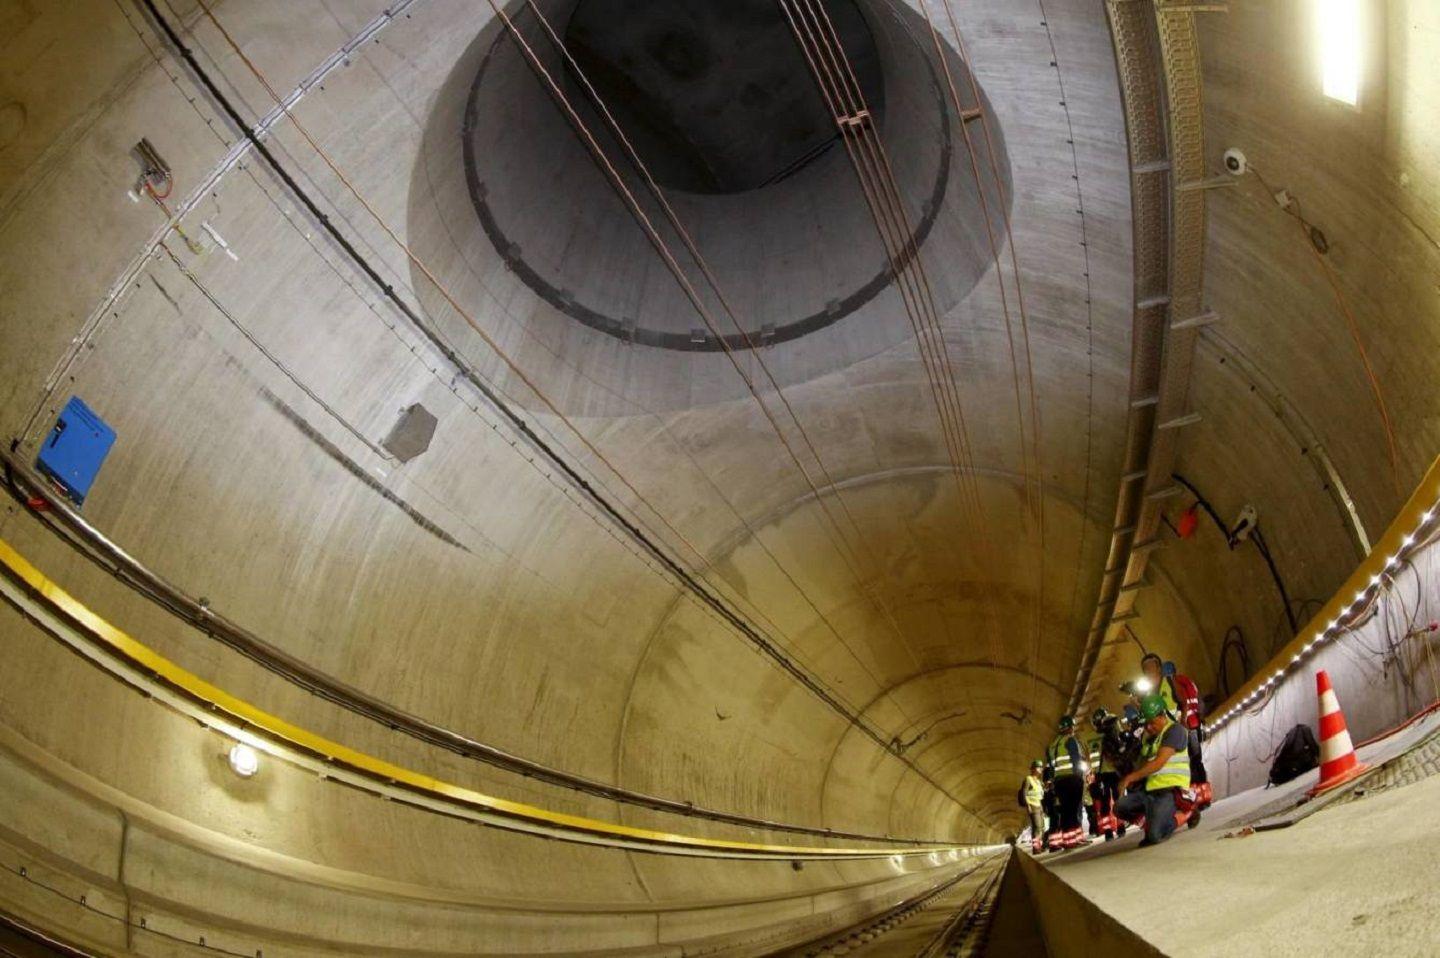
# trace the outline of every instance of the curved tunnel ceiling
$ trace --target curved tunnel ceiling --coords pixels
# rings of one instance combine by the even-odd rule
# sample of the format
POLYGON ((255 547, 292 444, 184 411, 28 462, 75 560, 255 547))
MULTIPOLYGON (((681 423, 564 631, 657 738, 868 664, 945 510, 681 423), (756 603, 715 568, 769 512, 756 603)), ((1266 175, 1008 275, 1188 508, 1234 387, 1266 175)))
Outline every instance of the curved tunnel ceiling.
MULTIPOLYGON (((1075 165, 1071 149, 1054 150, 1055 125, 1084 119, 1085 142, 1119 157, 1119 114, 1108 86, 1037 123, 979 90, 1012 82, 1004 72, 972 77, 955 38, 903 3, 838 3, 834 18, 854 55, 914 246, 891 263, 842 142, 768 184, 666 190, 672 224, 634 166, 616 160, 667 250, 683 252, 674 224, 683 224, 716 274, 704 306, 725 305, 748 337, 733 356, 690 340, 698 315, 556 101, 573 96, 607 156, 624 157, 598 103, 578 98, 585 58, 567 64, 529 7, 514 10, 523 48, 502 22, 445 34, 404 82, 421 95, 409 177, 392 141, 374 171, 405 186, 406 289, 463 365, 489 381, 624 519, 620 526, 551 468, 534 469, 451 376, 391 358, 414 330, 376 328, 337 299, 307 334, 280 315, 345 275, 287 216, 285 191, 266 177, 237 179, 248 224, 212 225, 240 250, 259 232, 272 236, 229 277, 177 254, 174 268, 185 308, 168 321, 189 325, 193 293, 222 324, 173 355, 173 367, 208 366, 238 330, 268 347, 206 378, 210 397, 185 408, 153 400, 183 384, 156 368, 154 388, 107 380, 152 340, 131 323, 103 324, 73 370, 78 392, 113 396, 106 414, 180 434, 168 415, 237 422, 211 435, 221 449, 252 435, 265 447, 222 481, 174 461, 154 477, 194 507, 129 512, 147 528, 206 529, 204 553, 217 555, 254 535, 231 500, 279 483, 295 507, 266 508, 270 557, 303 555, 309 587, 292 587, 294 564, 256 556, 243 576, 213 579, 202 560, 147 546, 97 499, 89 512, 118 541, 282 647, 372 694, 510 749, 603 778, 644 778, 627 756, 650 751, 633 730, 706 749, 714 744, 674 730, 731 711, 754 712, 745 687, 670 692, 675 669, 715 681, 688 646, 697 640, 745 651, 752 643, 686 597, 673 607, 673 575, 644 553, 659 546, 780 649, 780 655, 884 742, 935 709, 964 708, 967 718, 933 730, 927 746, 1006 712, 1037 716, 1008 737, 1018 759, 1034 751, 1059 702, 1092 581, 1124 387, 1127 269, 1122 245, 1088 270, 1074 199, 1050 191, 1075 165), (593 666, 597 647, 624 685, 586 698, 592 729, 617 728, 615 769, 597 763, 582 735, 542 744, 501 717, 557 708, 577 720, 574 679, 547 676, 593 666), (384 409, 423 400, 440 418, 433 447, 414 463, 383 462, 384 409), (915 677, 982 660, 995 680, 936 687, 915 677), (922 360, 935 334, 916 331, 906 306, 943 318, 946 367, 922 360), (566 653, 510 637, 550 633, 567 619, 591 636, 566 653), (488 674, 501 669, 483 707, 439 676, 488 674), (368 656, 364 638, 384 633, 406 652, 398 673, 368 656), (379 451, 388 501, 346 471, 379 451), (894 265, 926 277, 923 309, 894 282, 894 265), (243 594, 284 596, 247 617, 243 594), (1077 338, 1097 347, 1080 369, 1070 359, 1077 338), (950 417, 960 420, 966 447, 947 447, 950 417), (1044 571, 1038 566, 1040 497, 1045 498, 1044 571), (610 321, 627 314, 637 323, 628 341, 610 321), (1018 289, 1010 264, 1009 232, 1023 268, 1018 289), (1095 400, 1077 406, 1067 398, 1080 383, 1095 400), (525 51, 562 82, 549 88, 525 51), (315 514, 304 503, 315 494, 330 502, 315 514)), ((596 32, 607 11, 560 1, 537 6, 559 35, 586 33, 588 63, 613 57, 600 93, 638 84, 665 90, 643 146, 662 181, 676 182, 655 116, 701 113, 692 141, 753 122, 747 164, 787 119, 764 97, 726 101, 727 63, 751 84, 800 97, 807 63, 775 10, 717 21, 703 8, 631 5, 631 32, 596 32), (774 48, 790 55, 755 72, 743 51, 774 48), (665 86, 643 72, 683 68, 696 68, 665 86)), ((310 175, 321 195, 347 206, 370 193, 343 146, 350 133, 315 133, 322 150, 279 136, 281 165, 348 171, 355 195, 330 172, 310 175)), ((1088 215, 1124 231, 1123 168, 1110 162, 1088 215)), ((358 210, 344 220, 382 265, 395 256, 358 210)), ((771 695, 814 699, 782 671, 766 680, 771 695)), ((965 796, 968 768, 949 765, 943 788, 965 796)), ((375 128, 362 105, 330 119, 375 128)), ((354 71, 326 81, 377 92, 354 71)))
MULTIPOLYGON (((1095 616, 1130 439, 1138 353, 1130 139, 1104 6, 1053 0, 1041 15, 1006 0, 953 3, 955 21, 908 0, 824 0, 870 113, 839 136, 780 5, 545 0, 284 10, 235 0, 182 20, 199 66, 249 123, 276 109, 267 89, 299 92, 264 136, 275 163, 262 163, 207 96, 155 20, 94 0, 88 75, 50 83, 40 64, 52 43, 80 44, 79 12, 16 15, 17 108, 0 98, 6 344, 0 365, 0 424, 32 464, 63 401, 78 395, 120 436, 82 512, 84 519, 139 561, 309 668, 395 708, 550 768, 740 817, 890 837, 979 844, 1004 837, 1018 771, 1039 754, 1068 703, 1095 616), (137 185, 137 161, 117 145, 146 137, 173 168, 164 197, 137 185), (421 405, 436 420, 422 453, 398 457, 389 446, 403 411, 421 405), (854 157, 888 187, 868 197, 854 157)), ((1207 298, 1230 321, 1200 338, 1190 394, 1204 421, 1184 435, 1176 468, 1228 518, 1255 503, 1301 613, 1353 564, 1355 527, 1383 525, 1431 447, 1409 376, 1395 404, 1406 442, 1392 483, 1364 467, 1384 446, 1363 410, 1369 384, 1350 366, 1343 325, 1308 319, 1340 374, 1327 394, 1310 383, 1301 317, 1335 309, 1318 280, 1267 294, 1261 281, 1271 257, 1297 269, 1287 223, 1269 222, 1249 183, 1216 194, 1207 298), (1333 481, 1347 479, 1357 519, 1338 513, 1333 481)), ((153 714, 51 648, 16 616, 4 620, 6 650, 25 679, 4 701, 6 727, 69 766, 199 829, 278 854, 490 899, 639 908, 878 880, 880 864, 828 864, 740 876, 625 852, 625 865, 547 844, 540 865, 511 888, 452 861, 469 854, 479 863, 525 856, 523 839, 456 830, 403 807, 381 812, 395 835, 348 849, 343 822, 370 811, 277 771, 272 793, 244 795, 226 784, 212 806, 190 800, 209 778, 152 777, 107 751, 143 757, 140 734, 177 766, 203 752, 173 718, 153 714), (73 715, 42 707, 59 679, 84 688, 73 715), (136 731, 83 735, 123 714, 136 731), (276 823, 264 806, 282 800, 296 819, 276 823)), ((79 557, 22 511, 0 516, 0 535, 97 611, 210 682, 439 780, 626 825, 752 838, 764 831, 671 817, 593 794, 575 794, 442 752, 341 710, 205 637, 79 557)), ((1232 548, 1215 528, 1161 551, 1146 575, 1135 621, 1101 645, 1089 697, 1104 700, 1140 647, 1173 657, 1214 694, 1233 625, 1253 667, 1266 658, 1283 611, 1259 554, 1232 548)), ((1252 118, 1273 113, 1242 81, 1248 46, 1234 25, 1205 26, 1209 147, 1250 141, 1265 172, 1284 167, 1283 150, 1252 118)), ((1351 239, 1365 224, 1360 206, 1319 207, 1338 239, 1330 262, 1366 285, 1382 252, 1351 239)), ((1344 174, 1289 172, 1311 198, 1344 174)), ((1410 327, 1389 297, 1376 308, 1401 340, 1410 327)), ((1299 101, 1300 67, 1276 83, 1299 101)), ((1387 353, 1383 374, 1420 359, 1387 353)))

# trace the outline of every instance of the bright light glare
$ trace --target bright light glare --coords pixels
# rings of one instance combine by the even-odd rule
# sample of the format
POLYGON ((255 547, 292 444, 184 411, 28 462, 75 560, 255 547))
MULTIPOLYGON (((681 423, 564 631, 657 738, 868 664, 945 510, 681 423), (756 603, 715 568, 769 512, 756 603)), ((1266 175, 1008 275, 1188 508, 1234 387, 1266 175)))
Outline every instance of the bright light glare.
POLYGON ((1361 68, 1362 23, 1361 18, 1361 0, 1316 0, 1324 95, 1353 106, 1357 103, 1361 68))
POLYGON ((1142 694, 1150 692, 1153 687, 1152 683, 1147 678, 1143 677, 1134 681, 1134 688, 1142 694))
POLYGON ((259 765, 259 755, 252 747, 242 743, 236 743, 228 753, 228 761, 233 772, 241 778, 249 778, 257 773, 259 765))

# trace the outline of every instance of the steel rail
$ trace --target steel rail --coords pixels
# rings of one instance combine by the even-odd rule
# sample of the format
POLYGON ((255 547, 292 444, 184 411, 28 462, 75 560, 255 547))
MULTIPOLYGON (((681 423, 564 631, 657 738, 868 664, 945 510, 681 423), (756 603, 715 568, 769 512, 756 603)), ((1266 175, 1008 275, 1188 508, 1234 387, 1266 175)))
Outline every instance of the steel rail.
POLYGON ((331 676, 260 637, 189 594, 139 561, 91 524, 11 452, 0 450, 0 462, 7 472, 7 491, 23 504, 33 495, 44 500, 43 512, 31 507, 31 513, 45 520, 42 524, 87 558, 188 625, 276 675, 326 701, 419 741, 524 777, 633 806, 744 827, 859 841, 882 841, 909 845, 936 844, 936 840, 881 836, 782 822, 722 811, 628 789, 547 766, 474 739, 403 710, 331 676))
POLYGON ((1008 861, 985 879, 972 895, 956 910, 952 918, 928 944, 917 954, 915 958, 941 958, 955 953, 958 948, 963 945, 970 931, 973 918, 986 903, 993 901, 998 892, 999 883, 1009 865, 1008 861))
MULTIPOLYGON (((853 940, 857 935, 880 928, 888 921, 896 921, 925 907, 948 891, 1000 858, 1006 857, 1006 852, 1001 852, 986 858, 975 865, 935 885, 837 931, 832 931, 802 943, 784 948, 776 954, 790 958, 831 953, 832 949, 842 946, 853 947, 853 940)), ((963 910, 975 896, 960 906, 963 910)), ((986 887, 983 882, 976 895, 986 887)), ((1003 862, 999 871, 1003 874, 1004 866, 1003 862)))
POLYGON ((505 799, 436 778, 349 747, 268 712, 196 676, 104 619, 47 577, 4 540, 0 538, 0 595, 30 621, 86 660, 147 697, 215 731, 319 776, 411 807, 500 829, 580 844, 688 857, 763 860, 845 860, 971 853, 974 847, 951 844, 920 846, 893 844, 883 847, 785 845, 684 834, 621 824, 505 799))

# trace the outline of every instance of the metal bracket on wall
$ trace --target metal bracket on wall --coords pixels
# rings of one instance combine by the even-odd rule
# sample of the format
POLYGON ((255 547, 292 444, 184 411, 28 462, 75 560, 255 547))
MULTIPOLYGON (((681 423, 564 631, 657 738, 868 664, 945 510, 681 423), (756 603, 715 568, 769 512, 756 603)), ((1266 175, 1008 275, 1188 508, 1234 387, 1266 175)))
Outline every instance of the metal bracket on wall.
POLYGON ((1081 656, 1067 711, 1072 715, 1086 703, 1091 680, 1112 625, 1139 617, 1132 606, 1138 589, 1122 589, 1122 578, 1142 583, 1148 557, 1159 541, 1163 506, 1175 492, 1135 486, 1145 476, 1168 476, 1173 469, 1180 428, 1201 422, 1201 415, 1189 407, 1190 375, 1199 331, 1219 319, 1201 304, 1206 236, 1206 197, 1211 189, 1233 186, 1233 178, 1210 176, 1206 166, 1199 44, 1194 13, 1229 11, 1226 3, 1106 0, 1106 11, 1114 43, 1126 118, 1131 160, 1136 296, 1134 319, 1135 339, 1131 372, 1131 406, 1127 427, 1126 453, 1107 567, 1126 573, 1102 579, 1089 639, 1081 656))

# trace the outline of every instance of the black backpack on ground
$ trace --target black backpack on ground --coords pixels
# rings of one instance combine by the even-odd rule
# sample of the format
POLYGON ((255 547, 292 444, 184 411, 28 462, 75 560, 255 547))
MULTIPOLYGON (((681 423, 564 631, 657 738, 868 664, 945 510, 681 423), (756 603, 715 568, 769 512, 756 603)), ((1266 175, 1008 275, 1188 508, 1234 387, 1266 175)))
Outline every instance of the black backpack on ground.
POLYGON ((1286 783, 1317 766, 1320 752, 1319 746, 1313 733, 1307 725, 1299 724, 1289 731, 1277 752, 1269 773, 1269 787, 1286 783))

